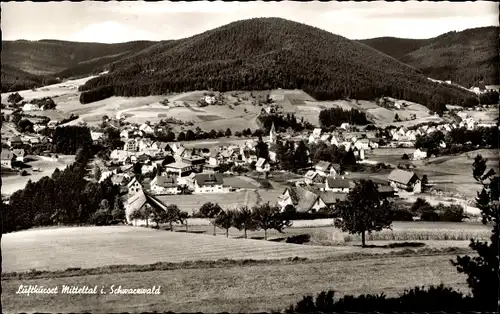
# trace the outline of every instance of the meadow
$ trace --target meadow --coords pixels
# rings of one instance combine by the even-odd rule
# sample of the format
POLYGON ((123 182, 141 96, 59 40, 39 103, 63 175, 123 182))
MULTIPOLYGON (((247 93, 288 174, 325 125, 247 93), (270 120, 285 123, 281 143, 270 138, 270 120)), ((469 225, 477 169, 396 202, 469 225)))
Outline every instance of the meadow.
POLYGON ((13 279, 3 280, 2 285, 3 292, 11 297, 2 301, 4 313, 17 312, 49 311, 56 308, 61 312, 133 312, 156 311, 195 312, 199 311, 209 313, 224 312, 252 312, 280 310, 300 300, 303 295, 315 294, 324 290, 335 289, 337 298, 346 294, 381 293, 393 296, 415 286, 444 284, 465 292, 469 292, 464 276, 458 273, 448 260, 454 258, 453 252, 441 255, 419 256, 383 256, 347 259, 332 259, 276 263, 271 261, 263 264, 245 263, 235 266, 193 268, 134 272, 108 273, 57 278, 25 279, 19 280, 13 279), (42 285, 46 287, 52 287, 64 285, 93 286, 103 287, 108 292, 111 285, 127 288, 149 288, 161 285, 161 295, 112 295, 108 294, 88 295, 21 295, 15 294, 20 284, 25 285, 42 285))

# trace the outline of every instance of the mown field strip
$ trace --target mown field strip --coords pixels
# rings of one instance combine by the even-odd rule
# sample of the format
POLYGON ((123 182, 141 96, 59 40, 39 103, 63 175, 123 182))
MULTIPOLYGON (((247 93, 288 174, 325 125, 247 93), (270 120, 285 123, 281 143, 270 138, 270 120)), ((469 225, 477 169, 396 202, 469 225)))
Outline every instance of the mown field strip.
POLYGON ((86 227, 53 229, 26 231, 4 235, 2 240, 3 262, 3 272, 26 271, 31 269, 48 270, 64 269, 70 267, 80 267, 85 268, 121 264, 148 264, 162 261, 166 262, 230 258, 244 258, 261 259, 295 257, 293 256, 313 258, 323 257, 344 252, 346 248, 320 247, 299 245, 247 239, 228 239, 222 236, 217 237, 199 234, 180 233, 122 226, 114 227, 86 227))

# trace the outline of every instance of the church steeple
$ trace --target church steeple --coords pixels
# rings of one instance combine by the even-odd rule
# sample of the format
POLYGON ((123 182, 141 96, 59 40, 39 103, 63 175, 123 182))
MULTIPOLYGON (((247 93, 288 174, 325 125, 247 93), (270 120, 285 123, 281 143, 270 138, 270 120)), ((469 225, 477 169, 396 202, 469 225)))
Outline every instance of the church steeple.
POLYGON ((275 143, 277 139, 277 135, 275 129, 274 123, 273 121, 270 131, 269 138, 269 142, 271 143, 275 143))

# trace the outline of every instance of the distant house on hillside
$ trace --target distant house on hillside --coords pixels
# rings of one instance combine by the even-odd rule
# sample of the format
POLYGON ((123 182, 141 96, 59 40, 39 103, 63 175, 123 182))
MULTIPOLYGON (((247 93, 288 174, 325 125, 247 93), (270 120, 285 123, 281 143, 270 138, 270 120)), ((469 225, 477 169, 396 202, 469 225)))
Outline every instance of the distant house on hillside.
POLYGON ((396 188, 400 188, 408 191, 412 191, 416 193, 421 193, 421 182, 417 175, 413 172, 403 170, 399 169, 395 169, 389 174, 388 179, 391 185, 396 188))
POLYGON ((208 173, 204 173, 200 174, 196 174, 194 178, 194 193, 224 193, 223 184, 223 178, 221 174, 215 173, 214 174, 208 173))
POLYGON ((26 103, 23 107, 22 110, 26 112, 27 111, 40 111, 41 109, 39 105, 30 103, 26 103))
POLYGON ((347 130, 350 126, 350 124, 348 123, 342 123, 340 127, 342 129, 347 130))
POLYGON ((90 132, 91 136, 93 142, 96 143, 101 140, 104 134, 105 133, 100 132, 96 132, 92 131, 90 132))

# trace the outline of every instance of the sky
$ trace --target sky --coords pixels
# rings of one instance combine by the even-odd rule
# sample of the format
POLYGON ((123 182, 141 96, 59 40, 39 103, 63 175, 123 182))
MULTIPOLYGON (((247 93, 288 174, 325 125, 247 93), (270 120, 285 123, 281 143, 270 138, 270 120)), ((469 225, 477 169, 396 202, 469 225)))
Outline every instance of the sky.
POLYGON ((81 2, 47 2, 43 3, 23 2, 15 2, 1 3, 2 40, 11 40, 24 39, 29 40, 52 39, 86 42, 116 43, 137 40, 151 40, 155 41, 185 38, 239 20, 260 17, 279 17, 307 24, 352 39, 361 39, 388 36, 406 38, 431 38, 450 31, 459 31, 470 28, 486 26, 499 25, 499 6, 494 2, 479 1, 475 2, 386 2, 382 1, 370 2, 294 2, 290 1, 276 2, 210 2, 206 1, 188 2, 155 2, 129 1, 115 2, 85 1, 81 2))

